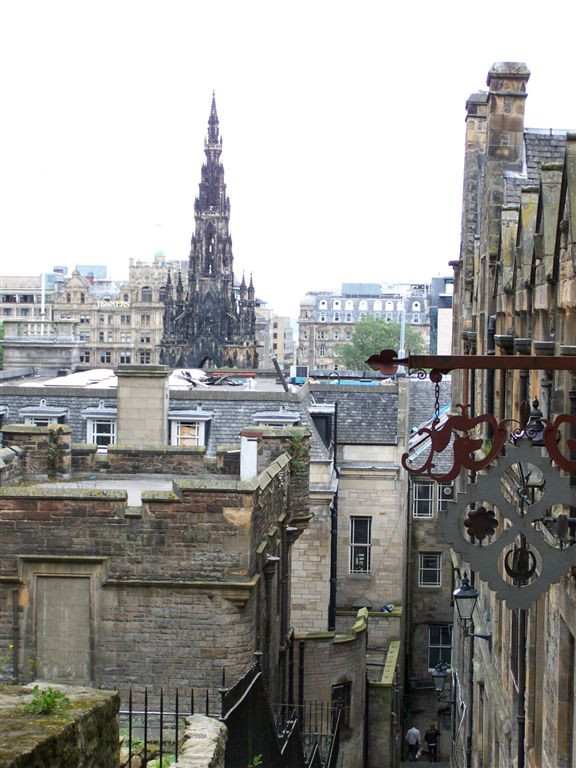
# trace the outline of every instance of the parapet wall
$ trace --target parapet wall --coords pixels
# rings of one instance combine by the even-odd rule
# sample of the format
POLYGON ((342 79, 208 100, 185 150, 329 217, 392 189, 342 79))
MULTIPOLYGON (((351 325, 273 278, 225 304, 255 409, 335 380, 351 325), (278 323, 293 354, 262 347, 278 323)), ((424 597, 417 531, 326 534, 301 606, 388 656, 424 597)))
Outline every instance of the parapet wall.
MULTIPOLYGON (((32 686, 9 686, 3 689, 0 695, 0 720, 3 725, 0 734, 0 765, 4 768, 71 768, 119 768, 119 736, 117 716, 119 708, 119 696, 117 692, 62 686, 53 686, 66 694, 71 705, 56 713, 28 714, 23 709, 32 699, 32 686)), ((40 689, 46 688, 46 684, 39 684, 40 689)))

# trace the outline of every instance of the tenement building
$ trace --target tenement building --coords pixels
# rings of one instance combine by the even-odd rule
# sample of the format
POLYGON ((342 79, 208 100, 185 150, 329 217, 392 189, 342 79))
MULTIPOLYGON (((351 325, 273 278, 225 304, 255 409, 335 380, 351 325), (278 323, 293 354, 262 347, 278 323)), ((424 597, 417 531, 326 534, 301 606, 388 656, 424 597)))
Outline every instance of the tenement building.
POLYGON ((66 281, 61 283, 53 299, 53 319, 75 321, 80 348, 79 362, 85 366, 114 367, 120 364, 158 364, 164 305, 164 286, 170 270, 176 268, 179 264, 167 262, 162 252, 157 252, 152 262, 129 260, 129 281, 93 281, 76 269, 66 281))
POLYGON ((229 231, 230 205, 224 180, 224 169, 220 159, 222 148, 215 98, 213 96, 205 147, 206 161, 202 166, 199 194, 195 201, 195 229, 192 236, 187 287, 180 276, 168 276, 164 297, 165 304, 163 334, 161 345, 161 362, 174 367, 191 367, 195 368, 227 366, 245 368, 256 368, 258 364, 256 336, 255 293, 251 276, 248 285, 243 274, 237 296, 234 284, 232 241, 229 231))
POLYGON ((341 293, 325 292, 310 292, 300 301, 299 324, 299 338, 297 354, 297 363, 311 370, 337 370, 343 367, 340 358, 341 347, 351 341, 355 325, 361 317, 368 316, 382 319, 387 322, 402 323, 421 334, 427 347, 429 338, 429 304, 430 286, 426 284, 385 284, 343 283, 341 293))
MULTIPOLYGON (((576 134, 560 130, 525 128, 524 118, 529 70, 524 63, 504 62, 493 65, 488 74, 488 92, 474 92, 466 103, 466 146, 460 259, 455 261, 453 346, 455 354, 557 356, 574 355, 576 348, 576 134)), ((513 608, 482 581, 478 573, 468 572, 480 594, 474 618, 475 627, 491 635, 491 641, 464 636, 462 629, 454 629, 453 679, 461 684, 455 693, 468 712, 456 734, 455 750, 461 764, 476 766, 573 766, 576 754, 576 583, 574 569, 565 568, 561 577, 525 608, 513 608)), ((475 413, 522 421, 521 404, 536 399, 544 417, 553 421, 560 414, 574 414, 575 377, 568 371, 547 371, 544 363, 541 370, 522 371, 506 370, 471 372, 467 381, 462 373, 454 374, 453 402, 471 403, 475 413)), ((536 470, 516 474, 511 494, 502 498, 508 487, 503 474, 500 506, 510 497, 522 510, 551 493, 541 521, 531 526, 551 549, 547 556, 557 560, 565 548, 574 545, 573 524, 564 535, 555 519, 563 506, 554 509, 554 486, 546 479, 551 467, 539 481, 536 470)), ((516 518, 509 512, 506 524, 495 507, 496 533, 485 542, 493 547, 501 524, 506 530, 516 518)), ((514 544, 532 562, 532 546, 518 537, 514 544)), ((544 567, 542 560, 527 578, 539 578, 544 567)), ((469 567, 455 558, 458 578, 469 567)), ((471 493, 470 479, 459 490, 471 493)), ((564 514, 573 517, 573 506, 564 507, 564 514)), ((570 455, 562 436, 558 446, 570 455)), ((511 581, 518 571, 509 569, 511 581)))

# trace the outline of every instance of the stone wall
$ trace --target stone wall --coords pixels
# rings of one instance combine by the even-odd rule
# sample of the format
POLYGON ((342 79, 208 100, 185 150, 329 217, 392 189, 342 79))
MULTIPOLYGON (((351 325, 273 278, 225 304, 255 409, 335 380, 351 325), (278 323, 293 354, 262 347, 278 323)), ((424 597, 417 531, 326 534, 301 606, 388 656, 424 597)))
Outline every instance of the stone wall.
POLYGON ((116 444, 108 447, 107 461, 109 473, 126 474, 144 473, 151 474, 162 474, 198 475, 206 472, 204 457, 206 451, 205 447, 156 446, 144 447, 133 445, 120 445, 116 444))
POLYGON ((401 724, 399 718, 398 667, 400 651, 400 641, 393 641, 388 649, 384 665, 377 679, 370 679, 368 687, 368 768, 379 768, 383 765, 396 765, 400 751, 398 741, 401 737, 400 728, 401 724))
POLYGON ((71 454, 72 468, 72 472, 83 473, 93 473, 96 469, 97 447, 95 444, 85 443, 79 444, 74 442, 71 447, 72 455, 71 454))
POLYGON ((219 721, 202 715, 194 715, 186 719, 184 739, 178 761, 174 764, 172 768, 224 768, 225 762, 225 747, 227 739, 227 727, 219 721))
POLYGON ((402 604, 405 586, 406 546, 406 489, 405 480, 399 470, 399 449, 395 446, 345 446, 338 491, 338 552, 337 607, 350 610, 359 599, 367 599, 374 610, 379 610, 384 604, 402 604), (371 565, 368 573, 351 573, 350 554, 351 532, 351 520, 353 516, 371 517, 371 565))
POLYGON ((8 448, 17 447, 23 451, 23 476, 36 476, 69 475, 72 467, 71 458, 71 431, 67 425, 54 425, 42 427, 32 425, 12 424, 1 428, 3 439, 3 447, 8 448))
POLYGON ((349 726, 342 729, 340 745, 341 763, 349 768, 359 768, 363 765, 364 733, 364 714, 366 678, 367 621, 369 616, 365 609, 358 611, 358 618, 346 635, 337 635, 333 632, 310 635, 299 639, 300 643, 299 648, 300 657, 296 663, 304 665, 304 680, 303 701, 321 701, 329 705, 332 700, 332 686, 349 683, 351 691, 349 726))
MULTIPOLYGON (((300 633, 327 631, 328 625, 328 612, 330 593, 330 518, 329 503, 311 503, 311 519, 306 529, 292 550, 292 573, 293 577, 291 591, 293 623, 300 633)), ((349 619, 346 628, 351 624, 349 619)))
POLYGON ((40 673, 48 671, 52 678, 103 684, 139 683, 151 686, 195 686, 217 690, 224 665, 233 680, 251 664, 258 641, 264 654, 263 662, 272 679, 281 639, 281 611, 285 554, 282 543, 284 527, 290 523, 286 502, 290 466, 287 455, 278 457, 261 475, 245 483, 213 475, 174 483, 174 491, 149 491, 142 494, 142 507, 127 507, 127 493, 123 490, 70 488, 12 487, 0 489, 0 520, 6 533, 3 539, 4 556, 0 568, 0 592, 6 592, 0 626, 11 626, 10 590, 18 584, 21 613, 19 666, 21 675, 31 674, 25 661, 37 654, 38 633, 34 628, 38 613, 36 584, 61 585, 62 606, 80 583, 85 585, 90 614, 84 622, 74 617, 83 604, 79 599, 65 611, 58 607, 44 612, 52 637, 63 636, 54 643, 64 648, 79 624, 86 635, 86 647, 73 648, 82 657, 76 669, 65 659, 50 660, 54 644, 40 656, 40 673))
MULTIPOLYGON (((22 708, 32 700, 31 686, 24 687, 8 686, 0 694, 0 720, 4 726, 0 730, 0 765, 4 768, 53 768, 119 768, 119 740, 117 715, 119 707, 119 697, 116 692, 58 686, 70 700, 71 705, 60 712, 37 715, 25 713, 22 708)), ((47 686, 40 684, 41 689, 47 686)))
POLYGON ((21 479, 24 471, 24 450, 18 446, 14 445, 9 448, 8 447, 0 449, 0 487, 7 484, 14 483, 21 479))

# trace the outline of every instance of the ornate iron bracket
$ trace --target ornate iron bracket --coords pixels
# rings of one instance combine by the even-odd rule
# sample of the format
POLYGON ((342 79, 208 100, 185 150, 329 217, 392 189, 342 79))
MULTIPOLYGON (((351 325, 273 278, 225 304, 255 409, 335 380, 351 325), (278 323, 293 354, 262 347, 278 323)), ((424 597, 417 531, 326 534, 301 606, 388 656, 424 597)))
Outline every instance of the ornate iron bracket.
POLYGON ((563 370, 576 372, 576 356, 555 356, 501 355, 497 356, 487 355, 409 355, 404 358, 398 358, 398 354, 395 350, 385 349, 378 354, 372 356, 365 361, 373 370, 378 370, 385 376, 395 375, 400 365, 406 367, 410 372, 417 373, 420 378, 429 377, 432 382, 440 382, 444 376, 454 370, 563 370))

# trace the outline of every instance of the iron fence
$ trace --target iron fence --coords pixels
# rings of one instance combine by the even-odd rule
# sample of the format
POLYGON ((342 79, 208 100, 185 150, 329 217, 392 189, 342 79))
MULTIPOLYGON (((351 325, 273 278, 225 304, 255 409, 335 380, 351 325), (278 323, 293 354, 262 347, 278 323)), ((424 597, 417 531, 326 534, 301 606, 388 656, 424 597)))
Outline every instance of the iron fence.
POLYGON ((193 688, 184 694, 177 688, 170 696, 162 687, 158 694, 146 688, 138 690, 130 688, 128 694, 128 708, 119 710, 118 716, 122 746, 127 752, 127 761, 129 765, 133 756, 138 755, 142 758, 143 765, 154 759, 158 759, 158 765, 162 766, 164 760, 173 755, 174 760, 178 759, 179 744, 184 731, 185 718, 194 714, 202 714, 218 717, 218 713, 212 714, 210 710, 210 694, 207 689, 199 695, 193 688))
POLYGON ((335 768, 338 760, 340 728, 342 709, 319 702, 310 702, 303 706, 292 706, 285 703, 271 707, 267 697, 260 666, 256 663, 228 689, 224 670, 221 687, 216 691, 191 689, 185 693, 178 689, 169 694, 163 687, 158 691, 131 688, 128 692, 128 707, 119 711, 119 722, 126 764, 130 765, 133 756, 139 755, 143 766, 150 764, 161 766, 178 759, 180 741, 184 732, 185 720, 189 715, 202 714, 219 719, 226 724, 228 731, 225 768, 245 768, 256 755, 264 755, 267 763, 279 768, 335 768))

